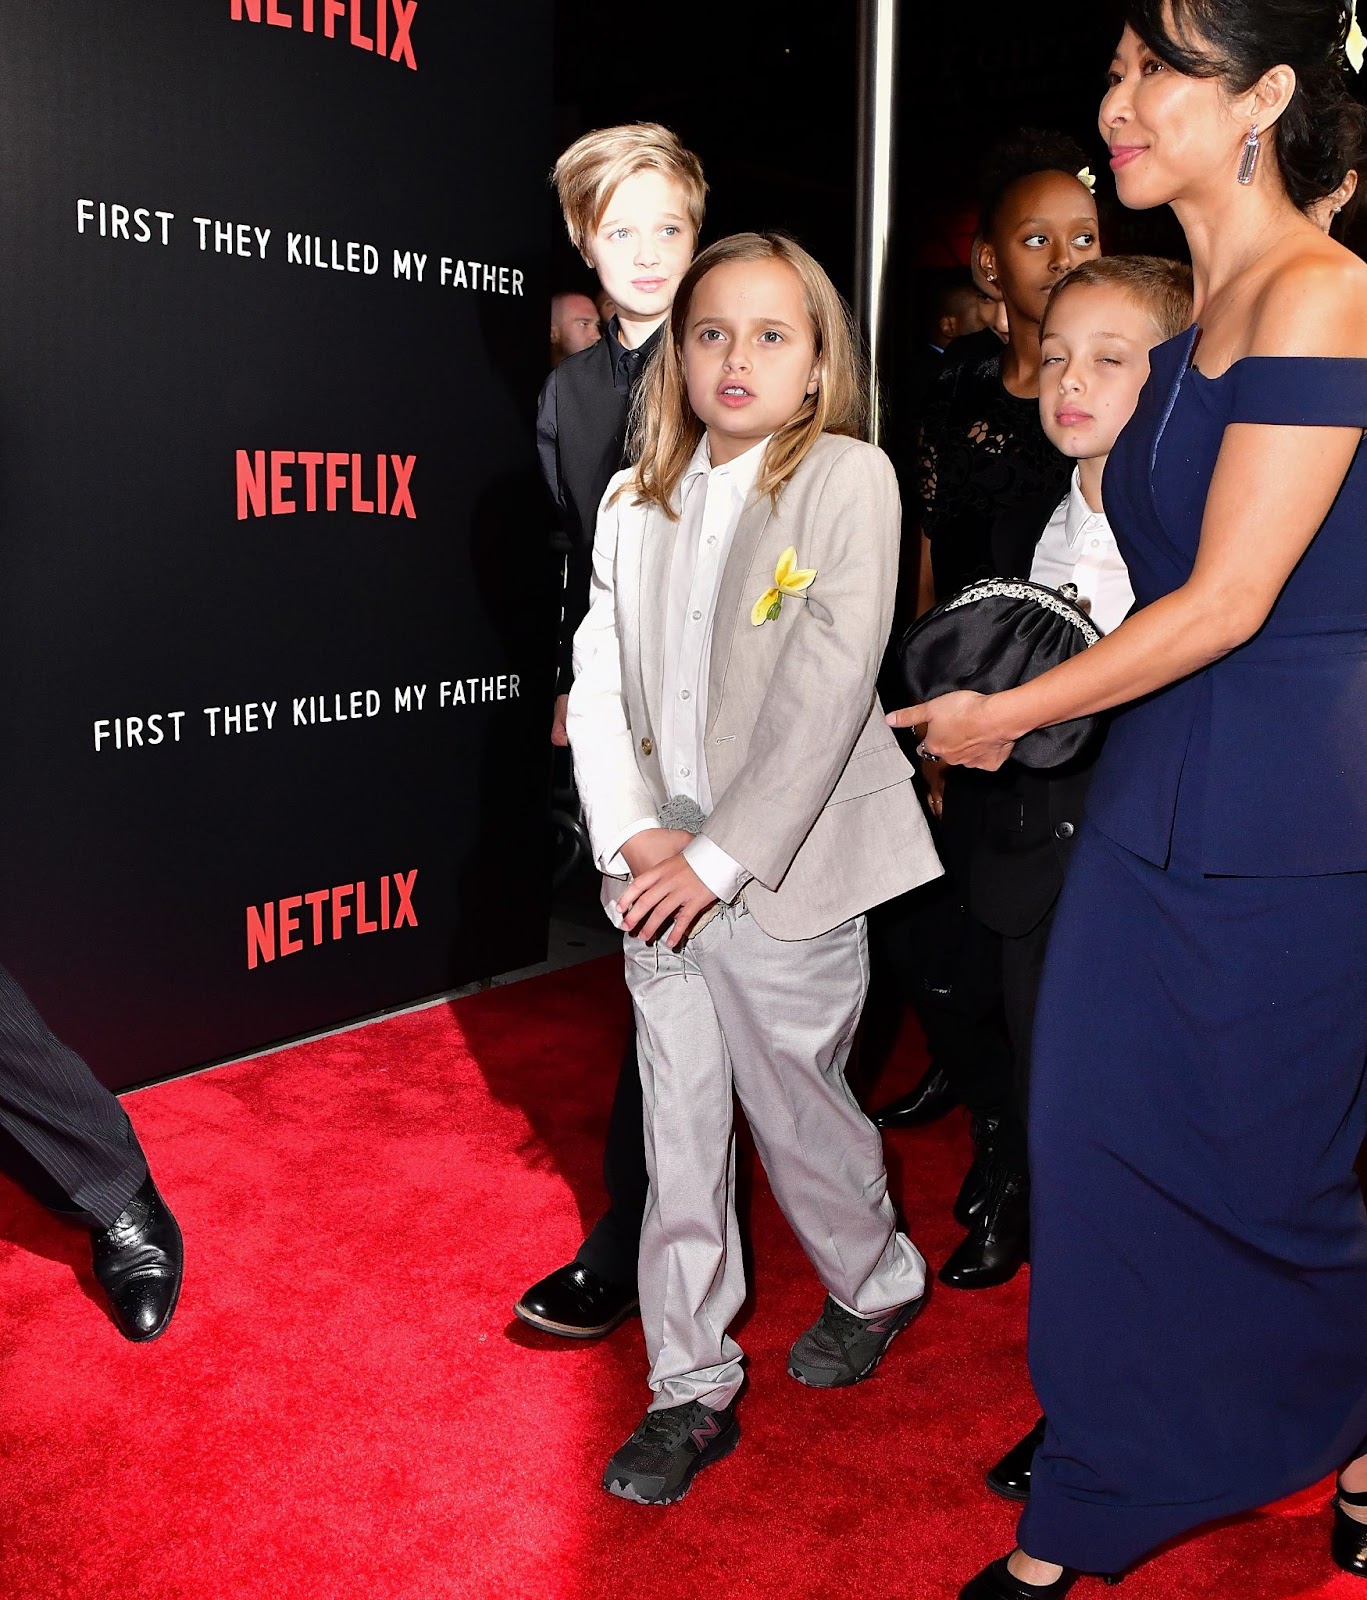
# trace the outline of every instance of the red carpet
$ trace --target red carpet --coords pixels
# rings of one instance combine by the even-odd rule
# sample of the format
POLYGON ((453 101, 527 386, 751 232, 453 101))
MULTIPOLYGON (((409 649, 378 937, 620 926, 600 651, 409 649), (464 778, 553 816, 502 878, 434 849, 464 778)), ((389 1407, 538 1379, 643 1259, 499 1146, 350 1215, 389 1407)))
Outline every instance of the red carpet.
MULTIPOLYGON (((597 1163, 626 1011, 618 963, 608 960, 132 1095, 129 1106, 186 1233, 188 1266, 183 1302, 168 1336, 148 1348, 125 1345, 95 1302, 84 1240, 6 1185, 0 1192, 0 1587, 4 1600, 256 1600, 485 1600, 683 1600, 684 1596, 940 1600, 1011 1541, 1014 1512, 981 1490, 981 1471, 1035 1416, 1023 1362, 1025 1282, 973 1296, 943 1291, 869 1384, 826 1396, 797 1386, 783 1371, 787 1345, 818 1311, 822 1294, 757 1176, 749 1209, 758 1262, 741 1340, 751 1360, 741 1449, 701 1477, 686 1503, 662 1511, 616 1502, 596 1486, 605 1458, 635 1424, 648 1398, 638 1322, 598 1346, 575 1346, 524 1330, 508 1309, 528 1281, 569 1255, 601 1202, 597 1163)), ((1323 1490, 1173 1548, 1126 1580, 1124 1600, 1274 1600, 1365 1595, 1357 1580, 1330 1575, 1323 1490)), ((957 1238, 948 1207, 967 1155, 959 1117, 890 1142, 896 1186, 916 1240, 936 1264, 957 1238)), ((918 1066, 908 1046, 879 1091, 907 1082, 918 1066)))

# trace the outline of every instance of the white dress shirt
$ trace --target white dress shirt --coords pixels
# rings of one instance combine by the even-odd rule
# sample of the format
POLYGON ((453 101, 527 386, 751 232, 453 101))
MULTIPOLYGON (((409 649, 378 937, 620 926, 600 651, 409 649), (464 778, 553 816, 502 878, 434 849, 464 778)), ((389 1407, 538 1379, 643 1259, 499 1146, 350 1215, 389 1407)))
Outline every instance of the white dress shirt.
MULTIPOLYGON (((704 739, 707 716, 708 669, 720 582, 739 519, 752 494, 768 442, 767 438, 727 464, 712 467, 705 436, 685 471, 680 487, 681 514, 674 546, 666 609, 661 700, 657 741, 661 773, 672 795, 692 798, 706 815, 713 803, 706 769, 704 739)), ((685 847, 683 855, 704 885, 722 902, 732 903, 751 875, 702 832, 685 847)), ((622 838, 613 854, 613 867, 624 871, 620 846, 640 831, 660 826, 657 818, 639 819, 622 838)))
POLYGON ((1069 582, 1078 589, 1078 603, 1106 633, 1112 631, 1124 618, 1135 601, 1127 570, 1104 512, 1092 512, 1080 489, 1079 471, 1075 467, 1068 495, 1061 501, 1036 546, 1030 574, 1031 581, 1057 589, 1069 582))

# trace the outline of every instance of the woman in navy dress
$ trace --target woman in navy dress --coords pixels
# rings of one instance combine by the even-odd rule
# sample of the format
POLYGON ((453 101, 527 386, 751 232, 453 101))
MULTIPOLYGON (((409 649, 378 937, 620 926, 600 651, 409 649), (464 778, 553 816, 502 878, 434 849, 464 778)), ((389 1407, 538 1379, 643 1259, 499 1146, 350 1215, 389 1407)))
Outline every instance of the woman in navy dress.
POLYGON ((1266 1503, 1341 1467, 1332 1548, 1340 1566, 1367 1575, 1367 1220, 1352 1167, 1367 1128, 1367 456, 1367 268, 1305 219, 1303 205, 1331 188, 1363 120, 1346 87, 1347 6, 1321 0, 1133 0, 1099 118, 1124 204, 1172 204, 1192 246, 1197 327, 1153 352, 1150 381, 1108 464, 1103 493, 1139 602, 1132 617, 1082 656, 1018 689, 988 697, 962 692, 892 715, 941 760, 995 770, 1025 731, 1118 705, 1055 923, 1037 1015, 1030 1129, 1034 1193, 1031 1371, 1049 1421, 1014 1551, 969 1582, 960 1600, 1018 1600, 1066 1594, 1080 1572, 1116 1573, 1195 1525, 1266 1503))

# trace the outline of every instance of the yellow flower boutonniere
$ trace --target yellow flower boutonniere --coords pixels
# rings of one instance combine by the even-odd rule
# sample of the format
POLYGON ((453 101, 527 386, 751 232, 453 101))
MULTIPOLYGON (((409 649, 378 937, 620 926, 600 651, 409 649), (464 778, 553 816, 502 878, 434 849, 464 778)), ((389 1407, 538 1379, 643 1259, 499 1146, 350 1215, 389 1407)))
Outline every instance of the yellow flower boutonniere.
POLYGON ((770 620, 776 620, 780 614, 784 595, 801 596, 817 577, 817 569, 798 569, 796 548, 788 547, 780 556, 774 573, 774 586, 766 590, 752 608, 751 619, 752 625, 759 626, 770 620))

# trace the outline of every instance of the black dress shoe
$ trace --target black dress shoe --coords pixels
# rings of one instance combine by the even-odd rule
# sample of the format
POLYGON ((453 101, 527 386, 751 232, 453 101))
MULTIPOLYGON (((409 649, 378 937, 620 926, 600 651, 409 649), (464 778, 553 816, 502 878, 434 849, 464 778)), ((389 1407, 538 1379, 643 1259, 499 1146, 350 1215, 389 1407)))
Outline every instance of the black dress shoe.
POLYGON ((1343 1506, 1367 1507, 1367 1492, 1352 1493, 1344 1490, 1340 1485, 1337 1490, 1334 1508, 1334 1520, 1331 1538, 1331 1557, 1335 1564, 1344 1571, 1357 1576, 1367 1577, 1367 1525, 1349 1516, 1343 1506))
POLYGON ((993 1114, 972 1116, 970 1126, 974 1149, 973 1161, 963 1181, 953 1208, 954 1217, 961 1227, 969 1228, 985 1204, 995 1145, 1001 1126, 1001 1118, 993 1114))
POLYGON ((961 1289, 982 1289, 1006 1283, 1029 1256, 1029 1179, 999 1164, 992 1170, 986 1201, 967 1234, 938 1273, 940 1281, 949 1287, 961 1289))
POLYGON ((1034 1456, 1044 1438, 1047 1420, 1042 1416, 1028 1433, 1001 1458, 985 1475, 986 1488, 1001 1498, 1016 1502, 1023 1502, 1029 1499, 1034 1456))
POLYGON ((545 1332, 572 1339, 593 1339, 606 1335, 639 1307, 636 1288, 610 1282, 579 1262, 572 1262, 552 1273, 525 1292, 514 1308, 515 1314, 525 1322, 545 1332))
MULTIPOLYGON (((1032 1585, 1010 1573, 1008 1565, 1009 1555, 994 1562, 975 1577, 960 1591, 959 1600, 1059 1600, 1068 1594, 1080 1575, 1076 1570, 1064 1568, 1057 1579, 1046 1585, 1032 1585)), ((1108 1586, 1122 1582, 1122 1575, 1109 1575, 1102 1579, 1108 1586)))
POLYGON ((911 1091, 874 1113, 871 1119, 876 1127, 882 1130, 926 1125, 939 1119, 960 1102, 946 1072, 933 1063, 911 1091))
POLYGON ((92 1256, 95 1275, 107 1294, 118 1330, 130 1341, 147 1342, 160 1336, 169 1324, 179 1297, 183 1272, 183 1242, 178 1223, 149 1176, 113 1224, 92 1233, 92 1256))

